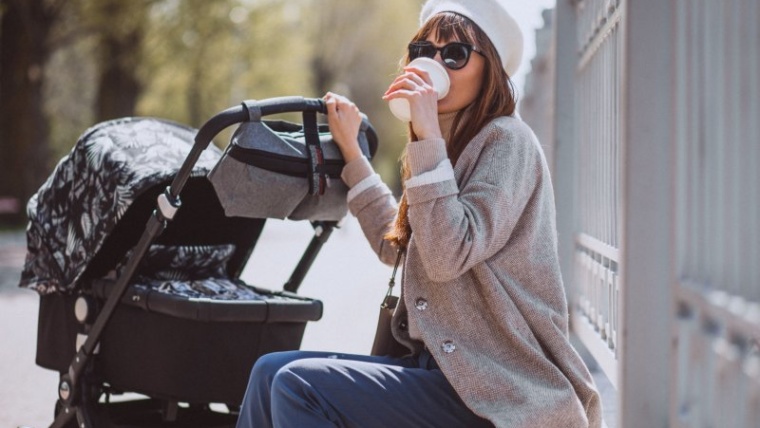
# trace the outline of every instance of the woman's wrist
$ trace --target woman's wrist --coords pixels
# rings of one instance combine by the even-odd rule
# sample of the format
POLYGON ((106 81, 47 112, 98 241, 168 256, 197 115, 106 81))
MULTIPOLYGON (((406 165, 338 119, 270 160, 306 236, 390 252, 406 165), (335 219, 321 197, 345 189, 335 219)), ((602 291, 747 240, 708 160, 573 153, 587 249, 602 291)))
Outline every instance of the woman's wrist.
POLYGON ((439 163, 448 157, 443 138, 432 138, 430 139, 420 140, 410 143, 407 147, 407 159, 411 175, 415 176, 434 169, 439 163))
POLYGON ((360 157, 364 155, 361 150, 357 141, 345 147, 341 147, 341 153, 343 157, 345 163, 347 164, 360 157))
POLYGON ((346 162, 341 174, 341 178, 350 189, 361 181, 374 173, 374 171, 367 158, 363 156, 361 156, 350 162, 346 162))
POLYGON ((439 128, 435 128, 437 129, 423 130, 417 134, 418 140, 422 140, 439 139, 443 137, 439 128))

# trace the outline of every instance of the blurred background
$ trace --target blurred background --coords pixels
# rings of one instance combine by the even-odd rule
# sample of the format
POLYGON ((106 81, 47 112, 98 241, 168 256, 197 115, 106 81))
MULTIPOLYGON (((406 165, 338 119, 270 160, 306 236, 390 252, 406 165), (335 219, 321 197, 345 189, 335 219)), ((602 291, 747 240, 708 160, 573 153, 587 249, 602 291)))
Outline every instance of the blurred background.
MULTIPOLYGON (((382 140, 374 166, 392 187, 398 187, 397 160, 406 139, 406 128, 391 116, 381 96, 396 73, 407 43, 417 28, 421 0, 350 1, 339 0, 1 0, 0 5, 0 227, 17 227, 25 225, 25 204, 84 131, 97 122, 125 116, 157 116, 197 127, 216 113, 243 100, 290 95, 320 97, 329 90, 349 96, 370 117, 382 140)), ((526 35, 526 59, 514 81, 520 90, 534 50, 533 29, 542 25, 541 9, 553 6, 553 0, 526 3, 514 0, 514 11, 526 35)), ((225 145, 228 134, 222 134, 215 143, 225 145)))
POLYGON ((83 131, 97 122, 124 116, 158 116, 198 127, 215 113, 241 101, 288 95, 321 96, 330 89, 350 96, 371 118, 384 137, 378 165, 385 175, 390 174, 405 130, 390 118, 380 97, 396 70, 406 42, 416 27, 420 1, 353 2, 342 0, 181 0, 3 0, 0 30, 0 197, 6 198, 2 223, 15 226, 25 222, 23 205, 45 179, 57 161, 69 151, 83 131))

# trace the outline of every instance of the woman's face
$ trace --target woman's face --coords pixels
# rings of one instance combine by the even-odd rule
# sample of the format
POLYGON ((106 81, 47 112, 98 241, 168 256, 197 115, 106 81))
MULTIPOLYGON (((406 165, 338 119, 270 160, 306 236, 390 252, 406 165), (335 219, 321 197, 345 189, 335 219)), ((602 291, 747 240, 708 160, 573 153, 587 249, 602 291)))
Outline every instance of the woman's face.
MULTIPOLYGON (((450 87, 447 96, 438 101, 438 111, 440 114, 458 111, 463 109, 472 103, 480 93, 483 82, 485 60, 483 56, 473 51, 466 66, 457 70, 453 70, 448 68, 444 65, 439 51, 434 59, 444 66, 448 74, 450 81, 450 87)), ((437 47, 441 47, 450 42, 458 41, 460 40, 453 40, 443 41, 435 39, 435 34, 431 34, 426 40, 437 47)))

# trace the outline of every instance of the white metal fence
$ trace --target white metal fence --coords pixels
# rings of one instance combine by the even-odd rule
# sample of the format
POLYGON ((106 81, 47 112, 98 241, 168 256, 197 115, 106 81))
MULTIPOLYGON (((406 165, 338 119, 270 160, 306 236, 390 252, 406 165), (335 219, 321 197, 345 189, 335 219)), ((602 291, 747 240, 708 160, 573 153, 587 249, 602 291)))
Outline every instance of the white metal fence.
POLYGON ((760 427, 760 117, 760 0, 557 0, 556 27, 555 173, 561 258, 573 260, 562 268, 572 296, 572 327, 619 392, 618 427, 760 427))
POLYGON ((576 3, 577 25, 577 57, 575 101, 577 144, 576 195, 577 229, 575 233, 575 279, 578 315, 572 325, 613 384, 617 384, 617 357, 619 338, 619 294, 620 232, 621 164, 622 64, 623 35, 621 27, 622 8, 619 1, 589 0, 576 3))
POLYGON ((681 427, 760 427, 760 356, 757 351, 760 335, 760 168, 760 103, 758 84, 760 65, 759 5, 756 0, 691 1, 677 0, 675 6, 675 114, 674 134, 676 195, 675 250, 675 296, 678 310, 676 359, 677 392, 673 405, 673 420, 681 427))

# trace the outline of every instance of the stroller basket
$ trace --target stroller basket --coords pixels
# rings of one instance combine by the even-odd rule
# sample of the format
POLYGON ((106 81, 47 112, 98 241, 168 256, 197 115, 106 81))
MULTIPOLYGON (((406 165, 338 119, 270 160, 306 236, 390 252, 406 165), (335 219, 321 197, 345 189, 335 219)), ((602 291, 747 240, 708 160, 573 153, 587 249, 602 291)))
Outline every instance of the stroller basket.
MULTIPOLYGON (((307 322, 321 319, 322 302, 294 294, 322 245, 329 237, 336 222, 314 220, 315 235, 283 291, 271 291, 246 284, 239 277, 261 234, 267 218, 230 216, 219 193, 206 177, 224 157, 218 149, 208 147, 212 137, 231 124, 253 120, 249 110, 255 107, 261 115, 286 111, 325 111, 321 100, 287 98, 251 103, 219 113, 198 131, 170 122, 147 118, 121 119, 100 124, 87 131, 29 203, 28 254, 20 285, 37 290, 40 295, 37 364, 61 373, 55 426, 68 426, 75 414, 79 426, 155 426, 159 422, 173 426, 184 419, 176 404, 185 401, 208 412, 208 403, 222 403, 234 410, 242 400, 251 366, 261 354, 299 348, 307 322), (150 415, 123 415, 116 409, 140 410, 139 406, 117 406, 99 402, 98 396, 114 392, 136 392, 165 404, 147 407, 150 415)), ((234 412, 220 424, 208 422, 207 426, 226 426, 234 422, 234 412)), ((319 206, 312 204, 312 214, 319 216, 319 206)), ((192 419, 198 423, 197 407, 192 419)))

